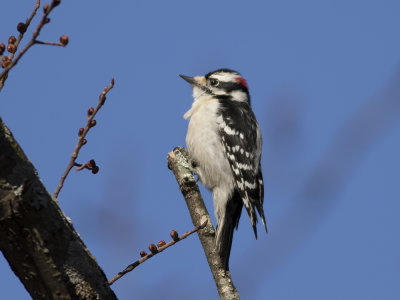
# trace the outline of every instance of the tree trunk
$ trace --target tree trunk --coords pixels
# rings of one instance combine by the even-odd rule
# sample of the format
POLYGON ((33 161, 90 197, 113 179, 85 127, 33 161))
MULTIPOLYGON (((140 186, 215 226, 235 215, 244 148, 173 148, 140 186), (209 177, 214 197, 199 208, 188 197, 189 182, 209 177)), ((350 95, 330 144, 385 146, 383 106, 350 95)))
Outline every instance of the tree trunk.
POLYGON ((115 295, 108 285, 106 276, 82 241, 69 220, 60 209, 56 199, 52 197, 42 184, 35 169, 0 118, 0 249, 14 272, 34 299, 116 299, 115 295))

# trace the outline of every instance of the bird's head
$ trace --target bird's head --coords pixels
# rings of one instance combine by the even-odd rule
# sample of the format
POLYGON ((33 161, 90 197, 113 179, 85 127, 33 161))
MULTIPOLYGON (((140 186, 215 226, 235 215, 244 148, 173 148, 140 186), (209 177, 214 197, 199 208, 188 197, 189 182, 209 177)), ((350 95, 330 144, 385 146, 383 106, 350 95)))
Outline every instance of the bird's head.
POLYGON ((179 76, 188 82, 193 86, 193 97, 196 99, 200 97, 209 95, 218 97, 219 96, 226 96, 230 97, 233 101, 245 102, 250 103, 250 99, 248 90, 248 86, 246 81, 238 72, 228 69, 219 69, 209 73, 204 76, 198 76, 192 77, 181 75, 179 76))

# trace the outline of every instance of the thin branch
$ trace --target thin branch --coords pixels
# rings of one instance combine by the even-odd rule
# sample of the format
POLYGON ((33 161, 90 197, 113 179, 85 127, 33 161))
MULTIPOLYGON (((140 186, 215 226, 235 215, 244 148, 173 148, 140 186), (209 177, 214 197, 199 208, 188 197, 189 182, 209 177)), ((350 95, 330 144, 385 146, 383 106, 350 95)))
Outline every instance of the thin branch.
POLYGON ((181 147, 177 147, 168 154, 168 166, 173 172, 178 183, 180 189, 184 197, 192 219, 193 224, 197 224, 202 223, 203 220, 208 220, 208 224, 203 230, 198 232, 198 235, 204 251, 221 299, 240 299, 239 295, 232 281, 229 271, 225 271, 220 257, 215 246, 215 230, 212 224, 207 210, 205 206, 197 184, 191 170, 189 154, 185 148, 181 147))
POLYGON ((37 40, 36 39, 34 43, 37 44, 43 45, 58 46, 64 47, 65 45, 59 42, 60 43, 50 42, 46 42, 37 40))
POLYGON ((122 271, 120 272, 110 280, 108 281, 109 285, 111 285, 116 281, 129 272, 130 272, 138 266, 152 257, 168 248, 173 245, 184 239, 190 235, 204 228, 207 224, 207 220, 205 220, 205 222, 197 226, 193 229, 191 231, 187 232, 179 237, 176 231, 172 230, 171 232, 171 236, 173 239, 172 241, 163 245, 160 241, 161 245, 157 248, 154 244, 150 244, 149 248, 151 252, 147 254, 143 251, 140 255, 144 254, 142 258, 138 260, 131 264, 122 271))
POLYGON ((97 113, 104 104, 105 102, 107 93, 114 87, 114 78, 112 78, 111 83, 105 87, 99 97, 99 101, 96 109, 90 108, 88 112, 88 117, 86 127, 79 130, 79 138, 76 146, 73 152, 69 163, 65 171, 62 175, 59 183, 57 188, 54 193, 54 197, 57 198, 71 169, 76 165, 76 160, 78 156, 80 150, 83 145, 87 143, 85 138, 91 127, 95 126, 96 122, 94 118, 97 113))
MULTIPOLYGON (((3 71, 0 75, 0 92, 4 85, 4 83, 8 76, 9 71, 15 66, 24 54, 28 51, 30 47, 34 45, 36 40, 40 33, 44 25, 48 23, 48 16, 53 9, 55 7, 60 4, 60 0, 53 0, 49 6, 48 4, 46 9, 44 9, 44 13, 41 20, 35 30, 31 39, 28 43, 19 53, 13 61, 14 53, 11 54, 10 57, 11 62, 3 71)), ((37 11, 40 6, 40 0, 37 0, 33 11, 31 15, 27 20, 25 24, 27 29, 35 15, 37 11)), ((21 32, 15 44, 17 46, 18 46, 24 34, 21 32)))
POLYGON ((88 162, 84 164, 80 164, 75 162, 74 165, 74 166, 78 167, 74 170, 76 171, 80 171, 84 169, 91 170, 93 174, 94 174, 98 173, 99 169, 99 168, 96 163, 93 159, 88 162))
MULTIPOLYGON (((40 6, 40 0, 37 0, 33 10, 30 16, 26 21, 25 24, 25 31, 20 31, 20 33, 15 43, 14 44, 17 48, 21 41, 32 20, 36 14, 36 13, 40 6)), ((10 59, 11 61, 16 53, 11 53, 9 57, 10 59)), ((1 79, 1 75, 0 77, 1 79)))

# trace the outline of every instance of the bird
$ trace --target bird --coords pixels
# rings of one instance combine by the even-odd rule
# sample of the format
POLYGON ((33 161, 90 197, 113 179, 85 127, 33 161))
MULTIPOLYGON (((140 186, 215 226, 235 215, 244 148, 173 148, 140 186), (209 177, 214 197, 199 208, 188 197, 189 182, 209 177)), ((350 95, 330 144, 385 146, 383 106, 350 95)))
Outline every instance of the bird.
POLYGON ((238 227, 243 205, 246 209, 257 240, 257 211, 267 233, 267 227, 263 208, 264 196, 264 185, 261 166, 262 140, 260 128, 251 107, 248 83, 238 72, 226 68, 222 68, 202 76, 191 77, 183 75, 178 75, 192 85, 194 100, 191 107, 184 115, 184 119, 189 119, 186 142, 193 170, 202 184, 212 192, 214 211, 217 220, 216 233, 216 247, 225 271, 229 271, 229 260, 231 249, 234 229, 238 227))

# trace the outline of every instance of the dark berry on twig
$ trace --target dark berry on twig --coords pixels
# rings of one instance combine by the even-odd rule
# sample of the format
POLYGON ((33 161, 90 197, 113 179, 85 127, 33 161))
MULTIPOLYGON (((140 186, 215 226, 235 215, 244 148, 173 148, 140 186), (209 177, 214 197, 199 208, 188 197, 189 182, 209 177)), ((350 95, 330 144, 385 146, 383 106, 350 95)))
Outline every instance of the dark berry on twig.
POLYGON ((22 34, 26 32, 27 27, 25 23, 21 22, 19 24, 18 22, 17 28, 18 32, 20 32, 22 34))
POLYGON ((89 168, 92 168, 96 166, 96 163, 94 159, 91 159, 88 163, 89 168))
POLYGON ((97 174, 99 170, 99 167, 98 166, 94 166, 92 169, 92 174, 97 174))

